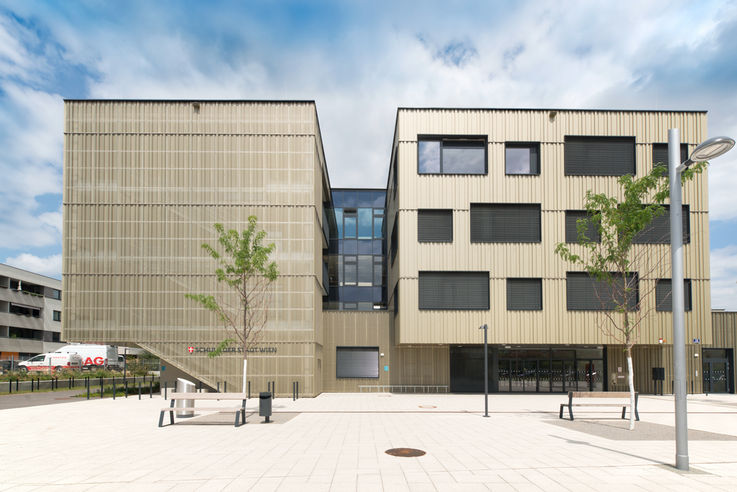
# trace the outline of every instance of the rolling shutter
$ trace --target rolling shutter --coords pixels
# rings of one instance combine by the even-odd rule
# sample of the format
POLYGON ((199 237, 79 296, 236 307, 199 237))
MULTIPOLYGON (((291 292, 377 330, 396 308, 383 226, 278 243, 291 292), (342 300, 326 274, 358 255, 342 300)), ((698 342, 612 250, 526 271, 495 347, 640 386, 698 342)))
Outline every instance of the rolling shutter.
POLYGON ((453 231, 452 230, 452 210, 444 210, 422 209, 418 211, 418 242, 452 242, 453 231))
MULTIPOLYGON (((590 215, 585 211, 569 211, 571 210, 565 212, 565 241, 568 243, 578 243, 578 226, 577 221, 580 219, 588 219, 590 215)), ((592 221, 587 221, 588 226, 585 234, 588 239, 593 242, 601 242, 597 224, 592 221)))
MULTIPOLYGON (((585 272, 568 272, 566 282, 567 310, 588 310, 593 311, 614 310, 621 297, 620 290, 603 281, 598 281, 585 272)), ((629 273, 628 280, 635 283, 635 290, 628 301, 628 310, 632 311, 636 310, 639 299, 639 284, 636 273, 629 273)), ((615 283, 621 286, 622 278, 620 274, 612 273, 615 283)))
POLYGON ((538 278, 509 278, 507 281, 507 310, 542 310, 542 279, 538 278))
POLYGON ((419 309, 436 310, 489 310, 489 272, 419 272, 419 309))
MULTIPOLYGON (((656 283, 656 290, 655 294, 656 300, 656 311, 671 312, 672 310, 672 279, 659 279, 656 283)), ((691 279, 684 279, 684 311, 692 311, 692 304, 691 279)))
POLYGON ((379 378, 379 347, 336 347, 336 378, 379 378))
POLYGON ((636 173, 635 156, 635 137, 571 136, 565 136, 564 164, 565 176, 619 176, 636 173))
POLYGON ((539 204, 471 204, 470 210, 471 230, 471 242, 541 242, 541 209, 539 204))

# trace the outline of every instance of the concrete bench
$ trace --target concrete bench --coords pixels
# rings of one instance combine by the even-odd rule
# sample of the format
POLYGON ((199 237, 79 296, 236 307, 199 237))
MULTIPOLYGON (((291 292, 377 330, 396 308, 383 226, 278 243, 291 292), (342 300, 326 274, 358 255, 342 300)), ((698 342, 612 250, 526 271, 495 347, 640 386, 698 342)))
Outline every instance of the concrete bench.
POLYGON ((170 419, 170 425, 174 425, 174 412, 196 411, 229 412, 235 412, 235 428, 246 423, 246 414, 245 416, 247 393, 180 393, 174 392, 170 394, 170 406, 161 409, 158 426, 162 427, 165 413, 168 412, 170 419), (235 407, 216 407, 218 406, 207 407, 175 408, 175 402, 184 400, 203 401, 228 400, 240 400, 242 405, 235 407))
MULTIPOLYGON (((572 407, 622 407, 621 419, 625 418, 627 406, 630 406, 630 392, 568 392, 568 402, 560 404, 559 418, 563 418, 563 411, 567 406, 571 422, 574 420, 572 407), (617 402, 601 402, 602 399, 617 399, 617 402), (596 402, 592 401, 586 399, 596 399, 596 402), (574 398, 579 399, 575 404, 574 398), (583 403, 580 399, 586 400, 583 403)), ((634 403, 634 412, 636 420, 639 421, 639 414, 637 408, 638 398, 638 394, 636 391, 634 403)))

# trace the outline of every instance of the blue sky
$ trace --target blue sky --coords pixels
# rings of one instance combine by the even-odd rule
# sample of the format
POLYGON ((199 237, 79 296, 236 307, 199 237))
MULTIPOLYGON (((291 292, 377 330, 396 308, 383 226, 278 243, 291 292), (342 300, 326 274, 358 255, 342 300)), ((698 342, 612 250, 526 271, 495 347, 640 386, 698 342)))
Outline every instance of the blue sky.
MULTIPOLYGON (((61 207, 64 98, 315 99, 333 187, 385 186, 396 107, 403 106, 542 107, 708 110, 709 135, 737 135, 737 4, 732 1, 644 1, 634 10, 631 2, 564 1, 554 2, 492 1, 390 2, 96 1, 42 2, 0 0, 0 249, 0 261, 59 278, 61 267, 61 207)), ((712 307, 737 309, 737 149, 713 162, 709 174, 711 249, 712 307)))

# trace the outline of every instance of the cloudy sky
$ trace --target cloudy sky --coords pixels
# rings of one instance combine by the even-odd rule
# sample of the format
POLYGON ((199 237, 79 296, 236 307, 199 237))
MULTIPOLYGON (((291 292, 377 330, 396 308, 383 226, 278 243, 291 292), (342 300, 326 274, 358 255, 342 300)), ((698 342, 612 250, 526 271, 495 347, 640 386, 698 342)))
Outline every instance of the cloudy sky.
MULTIPOLYGON (((733 1, 647 1, 635 2, 559 1, 409 2, 129 1, 125 2, 83 1, 45 2, 0 0, 0 261, 57 278, 61 271, 63 98, 316 99, 332 185, 340 187, 384 187, 397 106, 538 107, 708 110, 709 135, 737 136, 737 4, 733 1)), ((712 293, 713 308, 737 309, 737 150, 714 161, 709 171, 712 293)))

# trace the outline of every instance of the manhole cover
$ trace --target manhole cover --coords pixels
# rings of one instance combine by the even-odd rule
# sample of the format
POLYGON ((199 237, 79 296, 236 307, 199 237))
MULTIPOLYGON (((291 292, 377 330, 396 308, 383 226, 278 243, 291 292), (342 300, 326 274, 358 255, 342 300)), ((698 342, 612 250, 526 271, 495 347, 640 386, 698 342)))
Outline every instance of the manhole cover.
POLYGON ((425 455, 425 451, 417 449, 411 448, 394 448, 385 451, 385 453, 393 456, 402 457, 417 457, 425 455))
POLYGON ((438 408, 435 405, 419 405, 419 408, 427 409, 438 408))

